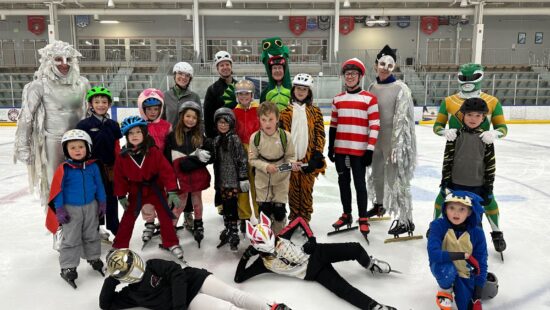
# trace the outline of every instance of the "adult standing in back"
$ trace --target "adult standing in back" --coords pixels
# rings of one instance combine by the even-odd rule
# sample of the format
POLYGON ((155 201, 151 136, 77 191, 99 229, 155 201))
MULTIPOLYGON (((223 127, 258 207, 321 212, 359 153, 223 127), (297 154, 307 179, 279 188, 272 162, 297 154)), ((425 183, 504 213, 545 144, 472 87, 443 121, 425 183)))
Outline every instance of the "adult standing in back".
POLYGON ((173 68, 173 76, 175 84, 172 88, 165 92, 164 107, 162 118, 166 120, 172 124, 172 128, 176 127, 178 120, 178 108, 185 102, 192 101, 201 104, 200 97, 198 94, 190 90, 190 86, 194 73, 193 67, 188 62, 177 62, 173 68))

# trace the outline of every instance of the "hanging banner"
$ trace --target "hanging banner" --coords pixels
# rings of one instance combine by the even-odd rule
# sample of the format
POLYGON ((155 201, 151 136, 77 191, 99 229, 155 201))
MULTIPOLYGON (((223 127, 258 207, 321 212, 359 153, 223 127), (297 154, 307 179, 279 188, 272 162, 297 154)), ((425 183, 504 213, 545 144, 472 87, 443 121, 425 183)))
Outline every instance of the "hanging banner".
POLYGON ((355 16, 354 19, 355 23, 359 23, 363 24, 365 22, 366 18, 366 16, 355 16))
POLYGON ((326 30, 330 29, 330 16, 318 16, 318 26, 319 30, 321 30, 326 31, 326 30))
POLYGON ((317 17, 313 16, 308 16, 307 19, 307 30, 316 30, 318 27, 317 21, 317 17))
POLYGON ((430 35, 435 32, 437 31, 439 25, 437 16, 425 16, 421 17, 421 27, 422 31, 428 35, 430 35))
POLYGON ((80 28, 84 28, 88 26, 90 23, 90 16, 88 15, 76 15, 75 18, 75 22, 76 26, 80 28))
POLYGON ((350 16, 343 16, 339 18, 340 24, 339 31, 342 35, 346 35, 353 31, 354 29, 354 18, 350 16))
POLYGON ((44 32, 46 28, 45 17, 43 16, 27 16, 27 20, 28 28, 29 31, 36 35, 40 35, 44 32))
POLYGON ((301 35, 306 29, 306 17, 304 16, 290 16, 289 19, 289 25, 290 31, 294 33, 297 36, 301 35))
POLYGON ((397 26, 401 28, 406 28, 410 26, 410 16, 397 16, 397 26))

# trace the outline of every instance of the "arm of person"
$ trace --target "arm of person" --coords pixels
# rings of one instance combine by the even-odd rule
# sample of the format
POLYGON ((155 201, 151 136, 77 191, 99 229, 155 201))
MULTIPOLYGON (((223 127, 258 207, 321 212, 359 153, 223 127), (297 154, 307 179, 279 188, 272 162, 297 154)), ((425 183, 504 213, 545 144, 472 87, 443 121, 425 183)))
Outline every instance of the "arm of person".
POLYGON ((126 196, 129 190, 129 186, 127 178, 125 177, 124 166, 123 168, 124 162, 124 156, 118 156, 115 160, 114 168, 113 171, 113 175, 114 195, 118 197, 122 196, 126 196))
POLYGON ((254 138, 256 134, 261 134, 259 130, 251 135, 250 139, 248 155, 248 160, 250 165, 258 170, 263 171, 261 172, 267 173, 267 167, 269 163, 262 160, 259 156, 259 152, 254 142, 254 138))
POLYGON ((233 145, 235 152, 235 156, 234 158, 236 162, 239 181, 248 180, 248 157, 244 148, 238 135, 234 134, 232 137, 233 145))
POLYGON ((439 220, 434 220, 430 225, 430 234, 429 234, 427 246, 430 262, 441 263, 448 262, 452 261, 448 251, 443 250, 442 246, 444 237, 447 231, 442 228, 437 221, 439 220))
POLYGON ((455 145, 456 139, 453 141, 447 141, 446 144, 444 154, 443 164, 442 171, 442 182, 440 186, 445 184, 448 186, 452 181, 452 169, 454 162, 455 149, 455 145))
POLYGON ((99 305, 100 309, 107 310, 123 309, 132 308, 138 306, 134 301, 126 297, 128 296, 122 292, 116 292, 116 286, 121 282, 109 275, 104 281, 100 294, 99 299, 99 305))
POLYGON ((379 112, 378 107, 377 98, 373 96, 368 105, 367 113, 369 130, 367 150, 371 150, 374 151, 377 141, 378 133, 380 129, 380 125, 379 112))
POLYGON ((493 186, 495 178, 496 168, 496 161, 494 148, 494 144, 485 144, 485 152, 484 161, 485 165, 484 178, 484 190, 488 190, 489 192, 493 192, 493 186))
POLYGON ((324 123, 323 115, 321 111, 318 107, 314 107, 314 135, 316 140, 315 143, 315 150, 320 151, 318 152, 323 153, 324 148, 326 141, 326 137, 324 123))
POLYGON ((441 102, 437 117, 434 123, 433 128, 433 132, 438 135, 441 136, 443 135, 442 131, 444 131, 448 120, 448 114, 446 106, 446 102, 444 98, 442 102, 441 102))
POLYGON ((213 93, 213 89, 212 85, 208 87, 205 96, 203 109, 204 111, 204 124, 205 132, 206 136, 210 138, 214 138, 216 134, 215 126, 214 121, 214 113, 216 109, 216 99, 213 93))
POLYGON ((33 154, 31 154, 31 142, 33 131, 33 124, 38 108, 42 102, 43 90, 43 86, 41 81, 37 80, 25 85, 22 92, 22 103, 20 112, 17 123, 17 127, 15 135, 14 152, 14 162, 18 160, 27 164, 28 165, 32 164, 33 160, 33 154))
POLYGON ((154 158, 157 163, 158 167, 159 177, 162 183, 165 187, 167 191, 174 191, 178 189, 177 181, 176 178, 175 173, 172 167, 166 158, 161 154, 159 150, 153 147, 148 151, 152 153, 154 149, 156 154, 157 154, 154 158))
POLYGON ((484 286, 487 278, 488 266, 487 259, 488 261, 487 245, 485 236, 482 227, 476 227, 474 235, 475 235, 475 239, 471 241, 473 241, 473 251, 471 255, 476 259, 479 265, 480 272, 479 275, 474 276, 474 285, 482 287, 484 286))
POLYGON ((103 180, 99 165, 98 164, 94 164, 92 165, 94 180, 94 182, 96 186, 97 190, 95 196, 96 200, 100 203, 102 203, 106 202, 106 194, 103 180))
POLYGON ((491 122, 493 126, 493 129, 499 131, 502 135, 498 138, 504 138, 507 134, 508 130, 504 116, 503 110, 500 101, 497 101, 497 102, 491 116, 491 122))
POLYGON ((257 275, 264 273, 272 272, 266 268, 261 257, 259 255, 257 258, 249 267, 245 267, 251 257, 249 253, 254 253, 253 257, 259 254, 253 247, 254 246, 249 246, 241 258, 238 264, 235 275, 234 280, 237 283, 241 283, 257 275))
POLYGON ((285 131, 284 133, 285 133, 287 141, 287 145, 286 150, 284 155, 285 159, 284 162, 288 163, 292 163, 297 161, 296 154, 296 149, 292 140, 292 138, 289 132, 285 131))

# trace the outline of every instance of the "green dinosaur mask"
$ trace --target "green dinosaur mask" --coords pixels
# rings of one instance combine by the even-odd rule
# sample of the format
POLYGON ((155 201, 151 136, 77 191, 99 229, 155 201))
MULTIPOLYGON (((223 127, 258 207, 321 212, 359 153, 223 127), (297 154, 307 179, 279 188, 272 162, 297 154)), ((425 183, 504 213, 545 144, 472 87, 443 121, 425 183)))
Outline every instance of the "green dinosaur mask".
POLYGON ((286 88, 291 89, 291 81, 289 69, 289 50, 287 46, 283 44, 281 37, 273 37, 262 40, 262 51, 261 60, 264 65, 269 80, 268 89, 274 89, 277 83, 273 79, 271 71, 270 59, 275 60, 277 64, 284 62, 283 66, 285 71, 282 85, 286 88), (284 60, 280 60, 281 57, 284 60))
POLYGON ((484 74, 484 68, 479 64, 469 63, 461 66, 458 75, 459 88, 461 92, 466 94, 478 91, 480 91, 483 78, 484 74))

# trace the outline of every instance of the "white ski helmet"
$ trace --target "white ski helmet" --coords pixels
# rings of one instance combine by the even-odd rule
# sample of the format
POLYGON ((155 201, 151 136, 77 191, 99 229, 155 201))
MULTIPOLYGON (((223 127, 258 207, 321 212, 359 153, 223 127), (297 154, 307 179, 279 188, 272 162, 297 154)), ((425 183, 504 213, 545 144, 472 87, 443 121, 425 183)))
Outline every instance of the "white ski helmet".
POLYGON ((275 244, 276 238, 271 228, 271 222, 267 216, 262 212, 260 214, 260 221, 255 227, 247 219, 246 224, 246 233, 247 237, 250 241, 253 247, 257 250, 264 253, 274 253, 275 249, 275 244))
POLYGON ((115 251, 107 255, 107 271, 112 277, 126 283, 133 283, 140 282, 145 272, 145 264, 141 257, 138 254, 127 248, 113 250, 115 251))
POLYGON ((179 62, 175 64, 173 68, 173 73, 182 72, 190 75, 190 77, 193 77, 194 71, 193 67, 189 63, 185 62, 179 62))
POLYGON ((313 79, 311 75, 304 73, 300 73, 296 75, 293 80, 292 83, 293 86, 297 85, 304 86, 311 88, 312 88, 313 84, 313 79))
POLYGON ((216 68, 218 64, 223 61, 229 61, 232 65, 233 63, 233 61, 230 54, 226 51, 218 51, 215 55, 214 57, 215 63, 216 68))
POLYGON ((84 141, 86 145, 87 151, 86 158, 90 158, 91 157, 92 147, 92 141, 89 135, 85 131, 78 129, 73 129, 64 133, 61 140, 62 144, 63 151, 66 158, 70 158, 69 153, 68 155, 67 143, 71 141, 78 141, 76 140, 84 141))

